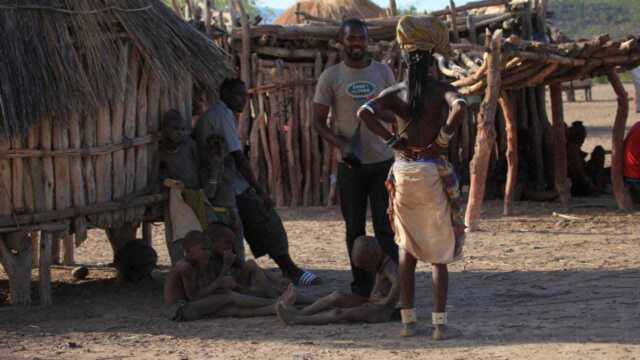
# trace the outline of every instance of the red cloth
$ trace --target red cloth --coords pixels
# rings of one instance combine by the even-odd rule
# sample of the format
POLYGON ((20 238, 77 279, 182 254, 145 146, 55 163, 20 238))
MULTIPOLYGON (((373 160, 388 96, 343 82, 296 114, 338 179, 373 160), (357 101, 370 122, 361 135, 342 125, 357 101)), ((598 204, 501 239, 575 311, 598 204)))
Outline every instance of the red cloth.
POLYGON ((624 142, 624 177, 640 180, 640 122, 637 122, 630 130, 627 135, 624 142))

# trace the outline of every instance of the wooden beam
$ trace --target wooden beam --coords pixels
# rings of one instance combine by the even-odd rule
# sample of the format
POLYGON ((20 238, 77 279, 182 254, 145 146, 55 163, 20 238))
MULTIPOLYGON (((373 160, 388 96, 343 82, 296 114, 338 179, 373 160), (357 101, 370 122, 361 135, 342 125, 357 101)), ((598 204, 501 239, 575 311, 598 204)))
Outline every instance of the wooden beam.
POLYGON ((470 167, 471 183, 468 203, 465 218, 465 224, 469 232, 479 230, 478 222, 480 218, 485 191, 486 180, 491 152, 496 137, 494 125, 497 105, 501 90, 501 50, 502 30, 497 30, 491 38, 490 45, 491 52, 488 57, 487 88, 484 99, 480 107, 480 111, 478 119, 478 134, 476 140, 474 156, 470 167))
POLYGON ((13 216, 0 216, 0 227, 11 227, 31 225, 50 222, 82 216, 86 216, 141 206, 160 203, 168 199, 167 194, 155 194, 136 197, 119 201, 114 201, 92 204, 84 207, 70 208, 62 210, 47 211, 30 214, 13 216))

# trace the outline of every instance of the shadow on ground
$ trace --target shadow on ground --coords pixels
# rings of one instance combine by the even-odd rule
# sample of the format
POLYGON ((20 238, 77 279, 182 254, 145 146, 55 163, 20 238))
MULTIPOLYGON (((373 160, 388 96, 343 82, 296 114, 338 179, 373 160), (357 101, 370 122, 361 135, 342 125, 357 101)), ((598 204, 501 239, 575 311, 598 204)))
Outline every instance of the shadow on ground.
MULTIPOLYGON (((462 337, 443 343, 435 343, 422 336, 399 341, 400 324, 396 322, 383 324, 342 324, 322 326, 285 327, 274 317, 247 319, 209 319, 187 323, 175 323, 167 320, 168 313, 161 303, 162 291, 161 285, 150 280, 135 284, 119 284, 112 278, 95 279, 76 283, 54 283, 53 292, 55 305, 45 309, 36 306, 29 308, 0 307, 0 331, 23 337, 37 337, 52 333, 57 335, 95 337, 116 335, 125 339, 149 336, 166 336, 172 339, 198 338, 204 340, 223 340, 303 344, 310 346, 345 348, 372 348, 405 350, 434 347, 454 347, 557 342, 602 342, 640 344, 640 269, 619 271, 483 272, 463 272, 451 273, 449 308, 451 324, 464 332, 462 337)), ((430 272, 419 272, 417 279, 417 306, 423 332, 428 332, 431 306, 430 272)), ((325 286, 299 290, 305 294, 320 296, 336 289, 347 290, 350 276, 348 271, 316 270, 325 281, 325 286)), ((8 283, 1 281, 0 291, 6 291, 8 283)))

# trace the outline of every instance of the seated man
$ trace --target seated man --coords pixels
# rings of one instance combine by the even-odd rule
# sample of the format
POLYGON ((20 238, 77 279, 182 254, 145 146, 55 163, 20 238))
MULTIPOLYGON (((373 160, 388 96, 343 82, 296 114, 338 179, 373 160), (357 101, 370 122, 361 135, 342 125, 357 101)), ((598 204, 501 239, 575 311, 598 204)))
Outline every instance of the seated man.
POLYGON ((277 305, 277 315, 286 324, 313 325, 321 325, 340 322, 356 322, 377 323, 390 321, 396 309, 399 293, 398 269, 396 263, 383 253, 376 239, 372 237, 359 236, 355 241, 352 256, 353 264, 357 267, 376 274, 374 287, 369 298, 365 299, 354 295, 345 295, 338 292, 333 293, 298 311, 285 301, 280 301, 277 305))
POLYGON ((574 196, 588 196, 604 192, 605 188, 608 183, 608 169, 604 168, 605 158, 605 150, 600 146, 596 146, 591 154, 589 161, 584 160, 588 154, 581 150, 587 135, 586 129, 581 121, 574 121, 571 126, 566 130, 567 144, 567 153, 568 175, 572 183, 571 194, 574 196))
MULTIPOLYGON (((273 203, 263 186, 256 180, 249 163, 243 152, 243 145, 238 135, 235 114, 242 112, 249 97, 245 85, 240 79, 226 79, 220 87, 220 99, 213 103, 196 123, 195 136, 200 153, 202 171, 206 173, 210 167, 211 151, 211 135, 216 135, 224 139, 225 144, 223 158, 224 170, 221 177, 232 185, 236 211, 240 218, 241 228, 254 256, 258 258, 268 254, 282 271, 283 275, 297 285, 316 285, 322 282, 313 272, 302 270, 293 260, 289 253, 288 237, 280 217, 273 207, 273 203)), ((238 250, 237 255, 242 257, 245 250, 238 250)), ((239 241, 235 248, 243 247, 243 242, 239 241)))
POLYGON ((630 194, 635 204, 640 204, 640 120, 629 131, 624 142, 624 171, 623 171, 625 182, 630 191, 630 194))
MULTIPOLYGON (((185 258, 178 261, 171 271, 165 284, 164 295, 165 303, 177 308, 174 314, 172 311, 172 321, 190 321, 212 316, 220 317, 224 316, 247 317, 271 315, 275 314, 275 305, 278 300, 255 297, 241 294, 235 291, 238 286, 234 279, 228 274, 236 258, 232 253, 227 251, 224 256, 222 267, 217 273, 213 268, 214 263, 210 261, 211 257, 211 251, 219 252, 219 249, 210 249, 209 242, 204 234, 198 231, 192 231, 183 239, 182 243, 185 253, 185 258)), ((292 304, 295 300, 295 293, 293 287, 289 287, 280 299, 284 304, 292 304)))

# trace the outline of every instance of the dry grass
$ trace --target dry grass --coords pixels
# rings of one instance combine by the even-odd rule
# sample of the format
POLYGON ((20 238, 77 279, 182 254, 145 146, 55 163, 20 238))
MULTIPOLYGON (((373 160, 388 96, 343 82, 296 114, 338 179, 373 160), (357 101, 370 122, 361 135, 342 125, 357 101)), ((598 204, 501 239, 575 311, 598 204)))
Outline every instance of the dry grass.
POLYGON ((0 135, 25 134, 28 128, 49 117, 53 118, 56 124, 64 125, 72 114, 95 113, 96 104, 103 104, 112 101, 118 77, 120 44, 126 41, 134 44, 151 67, 156 83, 164 88, 169 89, 188 73, 207 90, 216 93, 221 82, 234 73, 224 52, 195 29, 180 19, 159 0, 65 0, 27 1, 0 0, 0 31, 2 38, 0 45, 0 56, 3 60, 0 73, 0 135))
POLYGON ((281 25, 291 25, 298 24, 296 13, 298 10, 298 4, 300 11, 304 12, 313 16, 341 21, 341 20, 354 17, 361 19, 381 17, 386 15, 385 10, 368 0, 321 0, 319 1, 301 1, 287 9, 284 13, 274 20, 274 24, 281 25))

